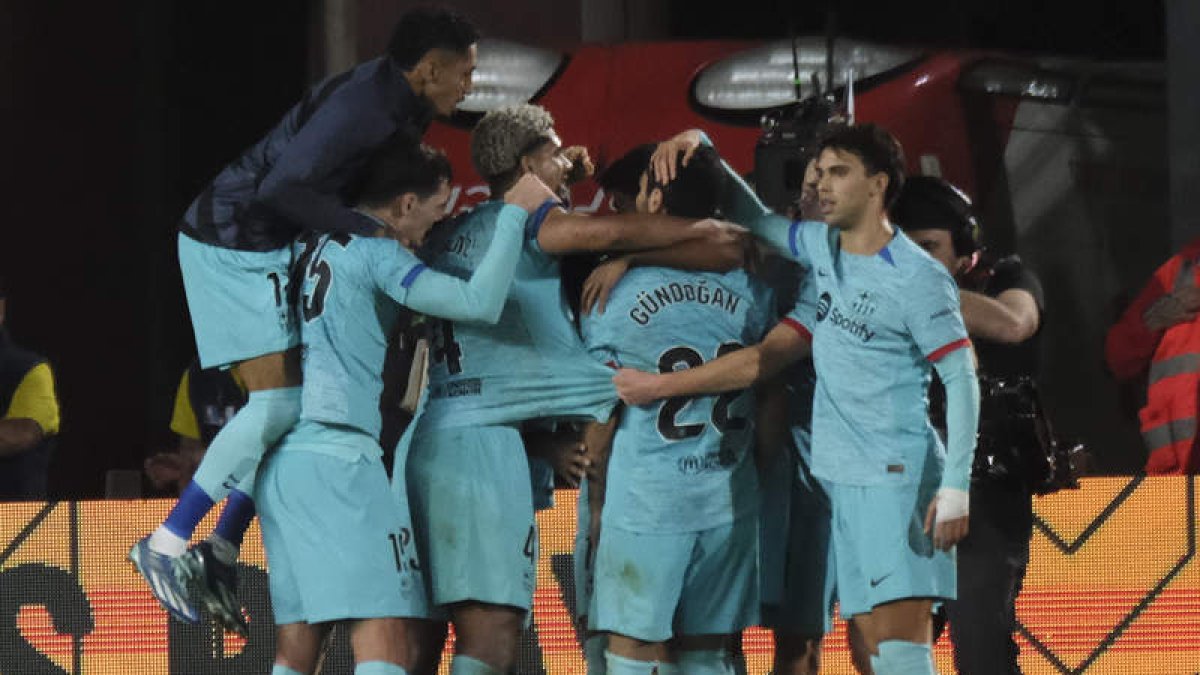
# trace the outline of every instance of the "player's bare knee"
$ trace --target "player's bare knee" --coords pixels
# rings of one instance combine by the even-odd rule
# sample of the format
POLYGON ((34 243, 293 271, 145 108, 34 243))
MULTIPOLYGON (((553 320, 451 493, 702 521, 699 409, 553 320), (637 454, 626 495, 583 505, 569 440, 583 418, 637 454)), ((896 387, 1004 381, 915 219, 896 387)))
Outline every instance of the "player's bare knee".
POLYGON ((515 662, 520 633, 524 623, 525 611, 519 608, 481 603, 464 603, 455 607, 451 611, 456 637, 456 651, 476 659, 501 672, 508 672, 515 662))
POLYGON ((877 655, 879 643, 889 640, 900 640, 913 643, 932 644, 932 600, 920 598, 908 598, 876 606, 870 613, 871 618, 867 635, 872 653, 877 655))
POLYGON ((414 665, 413 651, 410 644, 407 619, 397 618, 376 618, 354 621, 350 627, 350 640, 352 649, 356 662, 381 661, 400 665, 407 670, 414 665))
POLYGON ((327 624, 311 624, 299 622, 278 626, 277 631, 275 662, 300 673, 310 673, 315 668, 321 645, 329 629, 327 624))

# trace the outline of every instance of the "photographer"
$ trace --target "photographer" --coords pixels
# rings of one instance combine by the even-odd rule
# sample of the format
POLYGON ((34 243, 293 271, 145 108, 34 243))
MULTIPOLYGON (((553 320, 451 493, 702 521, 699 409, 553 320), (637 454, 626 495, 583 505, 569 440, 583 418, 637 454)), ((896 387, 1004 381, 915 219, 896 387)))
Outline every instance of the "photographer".
POLYGON ((1012 637, 1015 626, 1015 602, 1025 574, 1032 528, 1031 493, 1044 490, 1048 476, 1030 466, 1046 469, 1044 449, 1033 420, 1039 415, 1033 378, 1037 372, 1037 340, 1043 313, 1043 293, 1039 282, 1015 255, 979 266, 978 228, 968 198, 947 182, 927 176, 910 176, 892 212, 893 220, 921 247, 945 266, 959 284, 963 317, 978 356, 982 399, 980 437, 972 479, 969 535, 958 545, 958 596, 946 605, 952 625, 955 666, 961 674, 1019 673, 1017 646, 1012 637))

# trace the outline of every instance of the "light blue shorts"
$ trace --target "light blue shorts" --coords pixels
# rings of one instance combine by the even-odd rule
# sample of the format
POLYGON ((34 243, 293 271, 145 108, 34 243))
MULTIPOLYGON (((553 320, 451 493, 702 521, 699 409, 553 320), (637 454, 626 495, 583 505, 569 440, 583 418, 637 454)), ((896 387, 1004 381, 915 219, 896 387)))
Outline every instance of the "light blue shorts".
POLYGON ((763 625, 783 633, 812 637, 818 637, 831 630, 835 595, 835 571, 830 529, 832 517, 828 495, 820 483, 812 476, 791 447, 777 455, 777 463, 762 482, 763 502, 761 521, 761 573, 763 625))
POLYGON ((759 618, 758 559, 758 522, 755 516, 714 528, 691 533, 649 534, 630 532, 604 523, 595 561, 591 624, 593 630, 607 631, 651 642, 663 642, 674 636, 732 634, 757 623, 759 618))
POLYGON ((262 463, 256 485, 256 499, 269 567, 269 583, 276 624, 303 622, 314 623, 347 619, 391 617, 428 617, 422 571, 407 511, 391 494, 377 444, 369 435, 303 420, 262 463), (302 448, 320 440, 327 449, 357 447, 360 452, 313 451, 302 448))
POLYGON ((846 618, 871 611, 876 605, 907 598, 955 599, 956 595, 956 559, 954 551, 944 552, 934 548, 931 537, 924 532, 925 515, 937 487, 900 484, 861 486, 826 483, 831 499, 833 514, 833 544, 841 615, 846 618))
POLYGON ((505 425, 475 428, 416 429, 408 450, 406 473, 408 493, 422 559, 429 561, 428 576, 431 602, 439 607, 469 601, 531 609, 535 584, 538 544, 529 466, 521 437, 517 429, 505 425))
POLYGON ((292 254, 291 247, 267 252, 239 251, 201 243, 181 233, 178 237, 178 256, 201 366, 207 368, 226 366, 252 358, 286 350, 300 343, 298 327, 287 297, 287 291, 292 254))

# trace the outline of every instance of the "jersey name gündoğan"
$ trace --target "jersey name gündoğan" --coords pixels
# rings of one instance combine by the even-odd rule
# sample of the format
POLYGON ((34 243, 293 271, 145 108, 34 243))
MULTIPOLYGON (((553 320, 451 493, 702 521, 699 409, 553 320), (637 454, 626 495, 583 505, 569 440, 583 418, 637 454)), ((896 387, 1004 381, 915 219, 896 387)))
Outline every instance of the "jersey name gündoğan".
MULTIPOLYGON (((726 524, 758 510, 757 478, 750 450, 753 436, 753 393, 743 391, 714 396, 680 397, 625 409, 612 446, 603 515, 604 524, 635 532, 694 532, 726 524)), ((772 307, 768 288, 741 270, 720 274, 649 267, 630 270, 612 291, 605 313, 584 316, 583 329, 588 348, 598 357, 624 367, 664 373, 693 367, 760 340, 769 324, 772 307)))

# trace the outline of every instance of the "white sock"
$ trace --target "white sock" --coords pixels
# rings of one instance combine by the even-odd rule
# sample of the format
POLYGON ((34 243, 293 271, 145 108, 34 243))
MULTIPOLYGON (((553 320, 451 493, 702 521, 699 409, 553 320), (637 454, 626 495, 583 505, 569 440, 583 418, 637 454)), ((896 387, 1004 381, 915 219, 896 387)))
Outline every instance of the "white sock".
POLYGON ((148 543, 149 548, 154 552, 166 555, 173 558, 181 556, 187 549, 188 541, 167 529, 164 525, 160 525, 150 536, 148 543))

